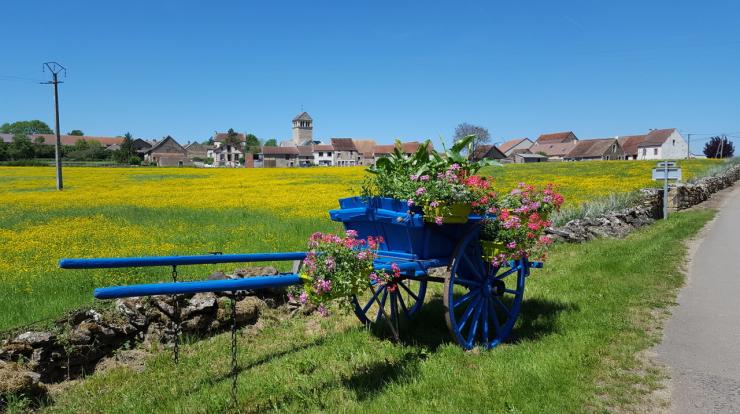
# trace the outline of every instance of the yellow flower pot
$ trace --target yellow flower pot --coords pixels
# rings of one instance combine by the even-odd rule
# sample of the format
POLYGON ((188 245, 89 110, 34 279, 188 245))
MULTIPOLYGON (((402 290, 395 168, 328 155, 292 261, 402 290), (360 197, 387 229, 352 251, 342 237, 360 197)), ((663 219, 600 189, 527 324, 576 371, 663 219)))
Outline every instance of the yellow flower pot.
POLYGON ((435 222, 435 218, 442 216, 444 224, 462 224, 467 222, 471 209, 470 205, 465 203, 455 203, 449 206, 445 206, 442 202, 436 207, 432 207, 428 205, 424 205, 424 218, 426 222, 435 222))
POLYGON ((486 261, 490 261, 500 254, 506 251, 505 243, 497 241, 485 240, 480 240, 482 251, 482 258, 486 261))

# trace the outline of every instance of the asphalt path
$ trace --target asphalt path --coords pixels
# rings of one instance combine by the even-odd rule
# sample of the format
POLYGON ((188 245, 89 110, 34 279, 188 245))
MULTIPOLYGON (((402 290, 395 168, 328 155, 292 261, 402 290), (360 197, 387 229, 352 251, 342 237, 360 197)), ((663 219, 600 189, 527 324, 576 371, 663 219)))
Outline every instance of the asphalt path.
POLYGON ((689 269, 687 283, 678 295, 678 304, 666 325, 663 342, 657 348, 658 359, 668 366, 671 378, 671 413, 740 413, 740 184, 736 186, 726 197, 715 220, 706 231, 693 256, 689 269))

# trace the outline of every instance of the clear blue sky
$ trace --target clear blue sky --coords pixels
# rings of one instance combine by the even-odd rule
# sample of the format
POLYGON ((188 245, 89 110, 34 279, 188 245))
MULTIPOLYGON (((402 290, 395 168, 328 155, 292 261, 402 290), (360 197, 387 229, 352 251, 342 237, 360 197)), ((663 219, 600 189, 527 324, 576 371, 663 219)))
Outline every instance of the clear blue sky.
POLYGON ((43 61, 56 60, 69 69, 61 89, 62 130, 81 129, 89 135, 118 135, 130 130, 136 137, 157 138, 168 134, 183 142, 206 139, 215 130, 251 131, 261 138, 289 138, 291 120, 303 107, 314 117, 316 138, 344 136, 390 142, 395 138, 409 139, 449 137, 458 123, 465 121, 488 127, 495 141, 570 129, 583 139, 645 132, 649 128, 677 127, 684 133, 727 133, 740 137, 740 1, 607 1, 355 2, 299 2, 59 1, 28 1, 4 2, 0 8, 2 22, 0 80, 0 122, 38 118, 53 124, 52 88, 32 81, 49 79, 41 70, 43 61))

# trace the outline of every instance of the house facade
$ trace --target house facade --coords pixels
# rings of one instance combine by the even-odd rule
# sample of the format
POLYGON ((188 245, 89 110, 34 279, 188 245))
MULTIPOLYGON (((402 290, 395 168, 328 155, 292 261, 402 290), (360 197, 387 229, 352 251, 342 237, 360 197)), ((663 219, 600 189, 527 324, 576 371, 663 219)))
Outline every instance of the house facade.
POLYGON ((314 164, 320 166, 334 166, 334 149, 332 145, 323 144, 313 145, 314 164))
POLYGON ((331 138, 331 144, 334 149, 334 165, 339 166, 354 166, 361 162, 361 159, 352 139, 350 138, 331 138))
POLYGON ((478 161, 483 159, 498 160, 506 159, 506 155, 498 148, 494 145, 479 145, 475 150, 470 158, 475 161, 478 161))
POLYGON ((638 149, 637 160, 660 160, 683 159, 688 158, 688 143, 677 129, 657 129, 650 131, 642 142, 637 145, 638 149))
POLYGON ((187 152, 188 157, 191 161, 195 159, 198 160, 203 160, 208 157, 208 152, 209 146, 205 144, 195 143, 190 143, 184 146, 184 147, 187 152))
POLYGON ((601 139, 591 139, 578 141, 575 146, 564 158, 565 161, 577 161, 600 160, 620 160, 624 159, 624 152, 619 144, 618 140, 614 138, 605 138, 601 139))
POLYGON ((299 152, 297 147, 279 146, 273 147, 267 146, 262 148, 262 159, 263 167, 268 168, 278 168, 295 167, 299 165, 299 152))
POLYGON ((246 135, 242 133, 235 133, 240 145, 234 145, 234 143, 226 143, 229 133, 216 133, 212 138, 213 142, 213 146, 207 150, 207 157, 213 159, 213 166, 232 167, 236 167, 241 165, 240 161, 245 155, 243 150, 246 146, 246 135))
POLYGON ((297 147, 298 153, 298 166, 303 167, 308 167, 314 165, 314 161, 313 146, 311 145, 303 145, 297 147))
POLYGON ((144 161, 154 164, 161 167, 185 166, 192 165, 191 161, 188 159, 187 152, 179 143, 170 136, 168 136, 157 142, 144 153, 144 161))

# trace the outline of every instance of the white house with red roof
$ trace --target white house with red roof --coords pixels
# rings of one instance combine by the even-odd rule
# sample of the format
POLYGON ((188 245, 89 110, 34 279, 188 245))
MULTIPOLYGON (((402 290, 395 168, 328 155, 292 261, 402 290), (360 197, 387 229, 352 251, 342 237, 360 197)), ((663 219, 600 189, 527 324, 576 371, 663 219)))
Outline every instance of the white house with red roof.
POLYGON ((669 129, 653 129, 645 136, 644 140, 637 145, 637 159, 641 160, 688 159, 688 143, 676 128, 669 129))

